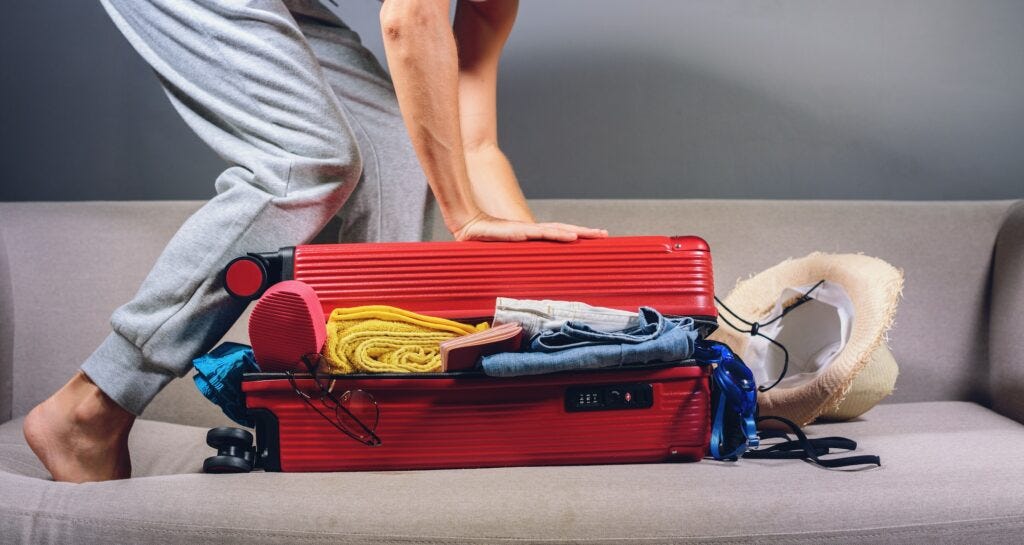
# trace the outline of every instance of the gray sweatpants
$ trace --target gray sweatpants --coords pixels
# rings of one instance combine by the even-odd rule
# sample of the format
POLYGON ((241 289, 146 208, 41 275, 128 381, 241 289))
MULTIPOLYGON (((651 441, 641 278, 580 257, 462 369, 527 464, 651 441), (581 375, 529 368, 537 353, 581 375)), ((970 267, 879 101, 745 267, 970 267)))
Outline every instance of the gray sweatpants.
POLYGON ((310 0, 206 0, 103 0, 103 5, 119 29, 154 70, 179 115, 230 165, 215 181, 216 195, 189 219, 172 238, 134 298, 111 315, 112 332, 81 368, 117 404, 138 415, 167 382, 188 372, 193 358, 211 349, 244 311, 245 305, 226 296, 217 275, 230 259, 251 251, 269 251, 310 241, 337 215, 340 242, 421 240, 429 189, 402 122, 390 79, 372 54, 361 45, 359 36, 310 0))

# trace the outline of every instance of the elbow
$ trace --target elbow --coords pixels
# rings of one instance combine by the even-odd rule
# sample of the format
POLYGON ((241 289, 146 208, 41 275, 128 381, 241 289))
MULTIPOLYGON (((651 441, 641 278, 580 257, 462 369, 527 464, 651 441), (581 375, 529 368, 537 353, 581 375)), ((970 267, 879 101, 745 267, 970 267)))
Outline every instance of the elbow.
POLYGON ((478 155, 494 153, 496 152, 501 153, 496 139, 492 136, 482 136, 470 134, 463 134, 463 148, 465 153, 471 155, 478 155))
POLYGON ((404 14, 399 13, 403 9, 400 7, 392 7, 397 5, 396 1, 392 0, 384 3, 380 13, 380 24, 384 43, 395 43, 402 37, 405 24, 404 14))
POLYGON ((439 29, 447 29, 449 22, 449 4, 447 0, 388 0, 383 3, 380 13, 380 21, 383 39, 386 44, 395 44, 404 42, 411 34, 439 29))

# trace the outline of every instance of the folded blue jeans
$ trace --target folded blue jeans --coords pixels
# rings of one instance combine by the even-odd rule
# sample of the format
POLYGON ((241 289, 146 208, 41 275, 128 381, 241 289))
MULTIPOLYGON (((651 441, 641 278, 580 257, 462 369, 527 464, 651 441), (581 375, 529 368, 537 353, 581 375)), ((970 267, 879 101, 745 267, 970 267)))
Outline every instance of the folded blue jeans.
POLYGON ((481 363, 486 375, 498 377, 507 377, 542 374, 560 371, 603 368, 622 365, 658 361, 678 361, 692 356, 698 334, 692 318, 666 319, 655 308, 641 307, 638 325, 618 331, 608 332, 597 331, 583 323, 570 321, 556 331, 542 332, 531 340, 529 350, 524 352, 506 352, 484 357, 481 363))
POLYGON ((640 307, 638 324, 611 332, 597 330, 584 321, 570 321, 564 324, 559 329, 543 331, 530 340, 529 351, 551 352, 571 348, 605 344, 616 344, 625 343, 634 344, 654 339, 663 334, 669 327, 669 322, 655 309, 648 307, 640 307))

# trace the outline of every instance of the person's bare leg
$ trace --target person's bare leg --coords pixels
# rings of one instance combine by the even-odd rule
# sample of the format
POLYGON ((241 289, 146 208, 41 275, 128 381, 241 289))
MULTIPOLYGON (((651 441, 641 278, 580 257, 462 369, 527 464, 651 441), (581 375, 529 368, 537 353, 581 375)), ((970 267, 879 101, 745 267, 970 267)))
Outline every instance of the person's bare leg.
POLYGON ((28 444, 55 480, 77 483, 129 478, 132 473, 127 441, 135 416, 122 408, 108 397, 83 373, 79 372, 58 391, 31 411, 24 421, 23 431, 28 444))

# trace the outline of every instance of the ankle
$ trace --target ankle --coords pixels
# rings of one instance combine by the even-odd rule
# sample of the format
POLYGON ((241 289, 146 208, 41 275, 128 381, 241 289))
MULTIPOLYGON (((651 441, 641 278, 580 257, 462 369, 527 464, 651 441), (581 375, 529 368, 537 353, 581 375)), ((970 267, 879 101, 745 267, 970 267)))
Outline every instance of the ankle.
POLYGON ((79 372, 66 386, 66 400, 69 404, 66 409, 72 423, 77 427, 87 429, 92 429, 108 434, 128 431, 133 423, 135 416, 121 407, 111 399, 83 373, 79 372))

